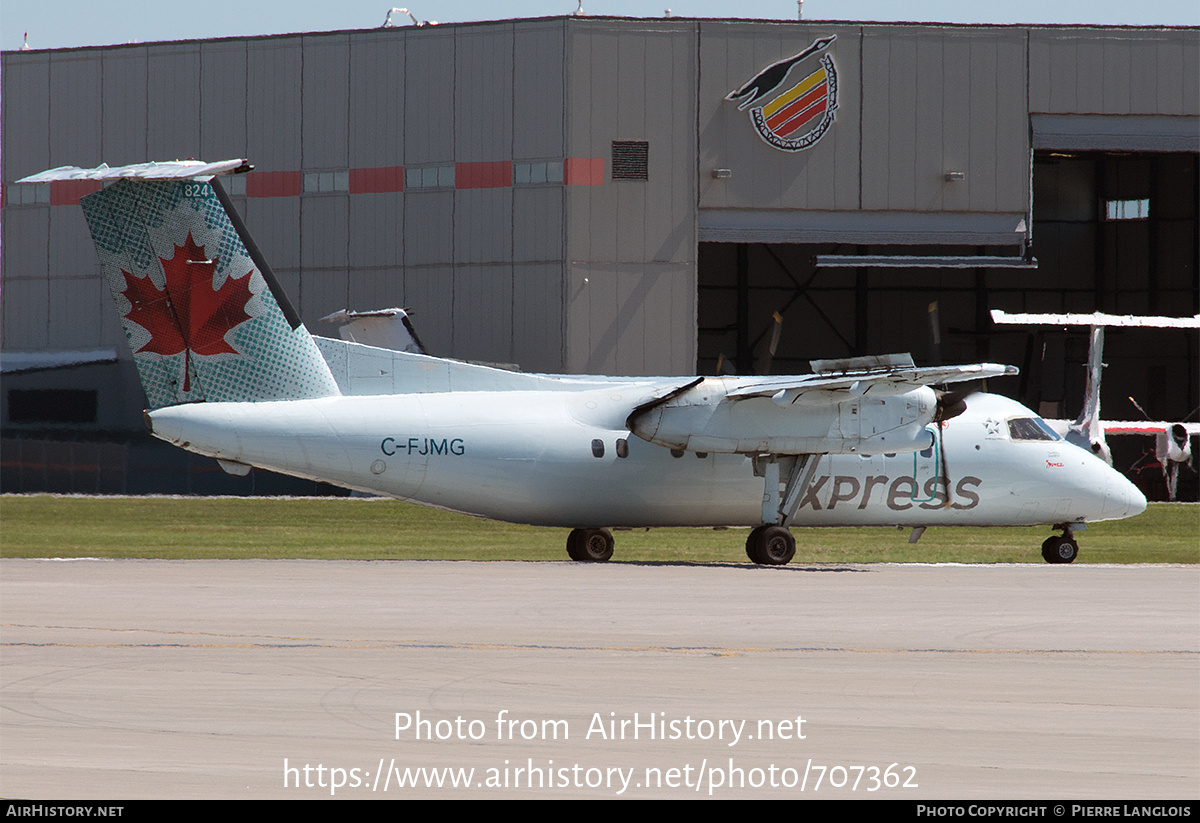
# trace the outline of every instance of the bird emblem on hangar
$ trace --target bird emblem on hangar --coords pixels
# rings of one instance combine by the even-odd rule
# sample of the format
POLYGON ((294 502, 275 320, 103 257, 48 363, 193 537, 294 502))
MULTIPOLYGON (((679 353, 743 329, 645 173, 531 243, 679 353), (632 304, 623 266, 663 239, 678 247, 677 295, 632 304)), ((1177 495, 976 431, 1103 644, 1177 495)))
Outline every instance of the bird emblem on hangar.
POLYGON ((809 148, 819 141, 833 123, 837 106, 837 67, 829 53, 822 54, 814 69, 811 61, 805 68, 812 69, 793 85, 788 84, 797 67, 801 67, 808 58, 826 51, 836 39, 836 34, 816 40, 801 52, 778 61, 764 68, 737 90, 730 92, 724 99, 739 102, 738 110, 749 110, 749 117, 756 131, 765 142, 782 151, 795 152, 809 148))

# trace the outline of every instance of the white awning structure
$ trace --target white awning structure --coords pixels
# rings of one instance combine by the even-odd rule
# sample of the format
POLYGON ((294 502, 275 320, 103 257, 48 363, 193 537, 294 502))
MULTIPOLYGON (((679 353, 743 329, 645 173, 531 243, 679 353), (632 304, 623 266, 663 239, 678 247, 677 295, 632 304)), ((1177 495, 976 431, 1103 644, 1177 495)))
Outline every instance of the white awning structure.
POLYGON ((731 209, 700 209, 698 216, 698 232, 700 242, 765 243, 845 243, 862 245, 915 244, 963 245, 1022 245, 1028 237, 1028 225, 1023 213, 861 211, 831 211, 784 209, 731 209))
POLYGON ((1200 315, 1189 317, 1140 316, 1127 315, 1121 316, 1097 312, 1089 314, 1069 313, 1058 314, 1050 313, 1008 313, 995 309, 990 311, 993 321, 998 324, 1035 325, 1065 325, 1121 327, 1182 328, 1200 328, 1200 315))
POLYGON ((116 362, 118 358, 116 349, 95 349, 93 350, 23 352, 0 352, 0 373, 11 374, 20 372, 42 370, 92 364, 116 362))

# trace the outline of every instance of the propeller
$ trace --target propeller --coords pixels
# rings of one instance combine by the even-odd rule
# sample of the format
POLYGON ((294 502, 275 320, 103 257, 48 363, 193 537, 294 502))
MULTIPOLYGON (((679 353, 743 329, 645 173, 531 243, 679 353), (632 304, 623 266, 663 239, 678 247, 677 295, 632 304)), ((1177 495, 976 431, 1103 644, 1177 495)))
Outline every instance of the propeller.
MULTIPOLYGON (((949 475, 946 459, 946 451, 944 447, 944 431, 945 421, 939 421, 937 425, 937 435, 939 442, 939 449, 941 465, 941 472, 946 484, 946 496, 943 504, 943 508, 949 508, 951 505, 951 498, 953 485, 949 475)), ((965 403, 963 407, 965 411, 965 403)))
POLYGON ((937 404, 933 420, 939 427, 947 421, 964 413, 967 409, 966 399, 979 392, 979 388, 973 387, 950 390, 943 390, 935 389, 937 404))
POLYGON ((948 470, 946 452, 944 445, 944 431, 947 421, 964 413, 967 409, 967 399, 980 391, 977 387, 971 386, 950 391, 935 389, 937 404, 933 421, 937 427, 935 434, 940 463, 940 472, 946 483, 946 496, 942 507, 947 508, 951 506, 953 485, 948 470))
POLYGON ((939 303, 935 300, 928 305, 927 310, 930 326, 931 348, 931 360, 934 365, 942 365, 941 346, 941 335, 939 313, 939 303))

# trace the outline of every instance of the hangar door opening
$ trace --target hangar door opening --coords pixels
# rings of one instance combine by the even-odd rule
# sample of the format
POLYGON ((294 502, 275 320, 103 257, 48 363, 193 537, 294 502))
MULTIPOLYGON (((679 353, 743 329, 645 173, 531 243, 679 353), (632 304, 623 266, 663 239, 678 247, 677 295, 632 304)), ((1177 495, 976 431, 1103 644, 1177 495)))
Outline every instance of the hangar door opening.
POLYGON ((946 257, 968 255, 1011 256, 1012 248, 985 247, 909 246, 904 247, 815 244, 701 242, 698 272, 698 373, 793 374, 809 372, 808 360, 910 351, 919 365, 995 359, 987 330, 990 291, 1001 284, 996 271, 980 268, 817 268, 814 258, 820 255, 892 255, 946 257))
MULTIPOLYGON (((808 373, 808 360, 910 351, 918 364, 996 362, 1019 366, 1021 374, 988 387, 1018 400, 1047 417, 1074 419, 1083 405, 1089 340, 1087 329, 996 327, 989 310, 1187 316, 1200 312, 1200 158, 1195 152, 1094 152, 1038 150, 1033 163, 1032 253, 1038 268, 816 268, 817 255, 1001 256, 1014 254, 1014 247, 910 246, 741 242, 701 242, 698 259, 698 373, 781 374, 808 373)), ((1196 421, 1200 404, 1200 348, 1195 331, 1172 329, 1108 329, 1101 408, 1105 419, 1196 421)), ((1155 500, 1163 497, 1151 442, 1124 437, 1110 442, 1117 463, 1155 500)), ((1181 477, 1180 499, 1197 499, 1197 474, 1181 477)))
MULTIPOLYGON (((1020 386, 1003 390, 1048 417, 1075 417, 1082 401, 1088 343, 1086 332, 994 326, 989 310, 1187 316, 1200 312, 1200 156, 1193 152, 1093 152, 1039 150, 1033 160, 1032 252, 1038 268, 895 268, 861 267, 816 268, 817 255, 962 257, 1011 256, 1020 252, 1013 246, 940 246, 743 242, 701 242, 698 257, 698 368, 700 373, 807 373, 810 359, 910 351, 919 364, 990 361, 1021 366, 1020 386)), ((1194 420, 1200 393, 1200 356, 1194 331, 1112 329, 1107 336, 1104 394, 1122 401, 1133 396, 1152 419, 1194 420)), ((1143 415, 1127 402, 1106 411, 1110 419, 1137 419, 1143 415)))

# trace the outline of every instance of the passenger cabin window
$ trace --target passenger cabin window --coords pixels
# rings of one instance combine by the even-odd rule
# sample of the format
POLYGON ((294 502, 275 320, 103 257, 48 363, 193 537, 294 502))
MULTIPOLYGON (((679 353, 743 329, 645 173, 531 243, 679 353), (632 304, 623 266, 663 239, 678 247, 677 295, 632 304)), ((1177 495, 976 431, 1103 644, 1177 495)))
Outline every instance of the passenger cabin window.
POLYGON ((1056 441, 1060 439, 1059 435, 1043 420, 1039 418, 1015 418, 1008 421, 1010 438, 1015 441, 1056 441))
POLYGON ((591 446, 593 456, 597 458, 602 458, 605 452, 604 443, 602 439, 592 439, 591 446))
POLYGON ((628 455, 628 443, 626 439, 621 438, 616 441, 616 453, 618 458, 626 458, 628 455))

